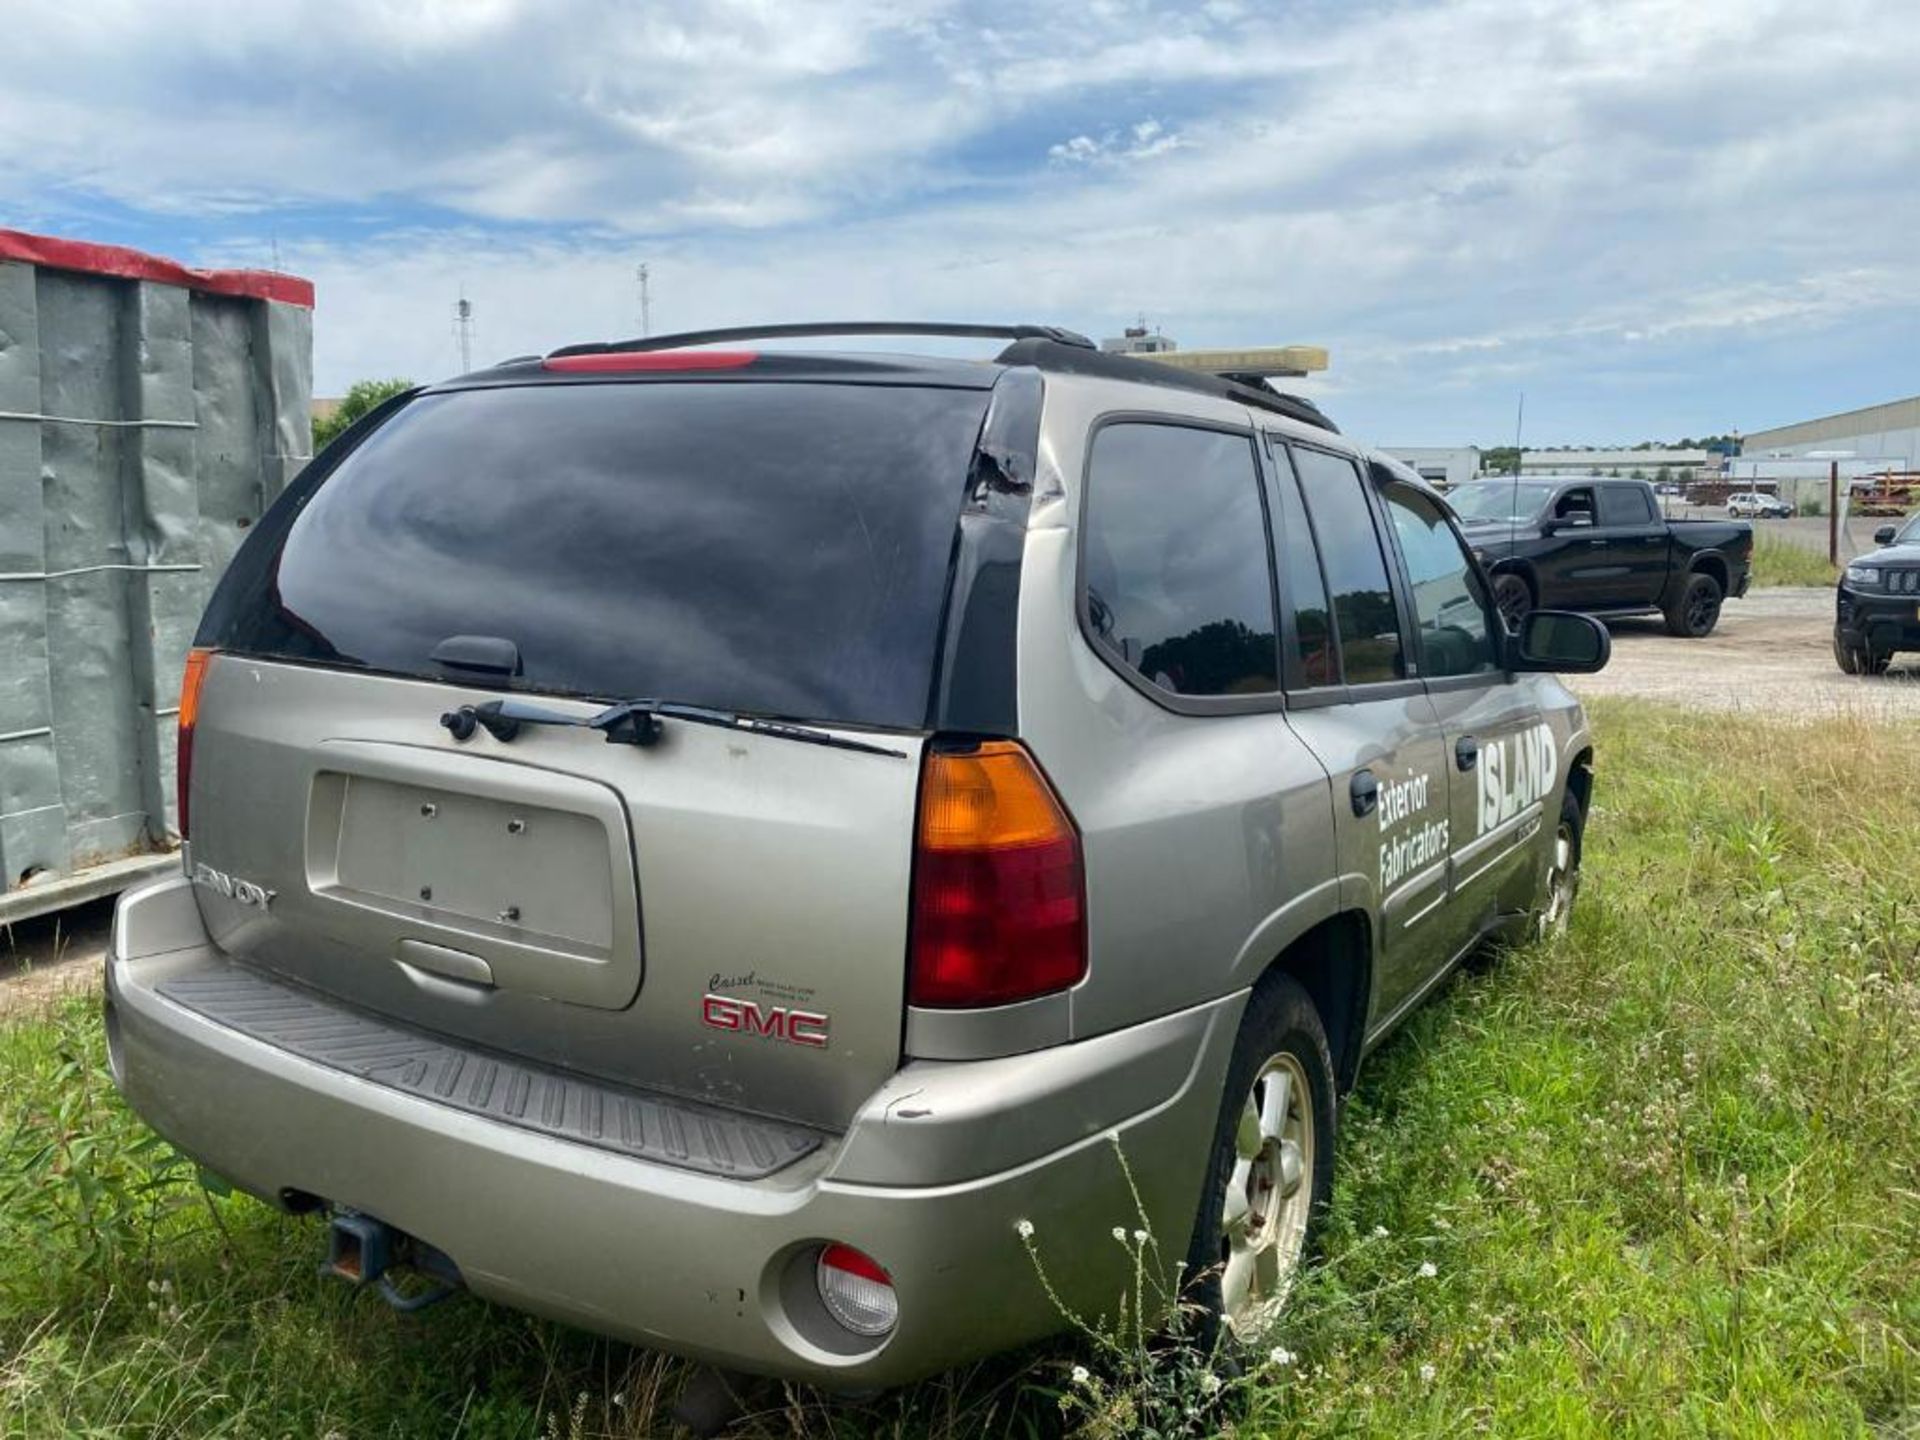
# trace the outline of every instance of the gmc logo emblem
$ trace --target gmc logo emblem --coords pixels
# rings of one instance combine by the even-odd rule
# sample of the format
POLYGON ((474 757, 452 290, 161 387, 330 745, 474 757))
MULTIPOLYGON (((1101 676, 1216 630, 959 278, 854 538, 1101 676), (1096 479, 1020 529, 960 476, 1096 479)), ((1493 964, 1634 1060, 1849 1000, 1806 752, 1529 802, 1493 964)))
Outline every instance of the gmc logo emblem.
POLYGON ((723 1031, 747 1034, 810 1048, 828 1048, 829 1017, 823 1014, 775 1006, 763 1009, 757 1002, 708 992, 702 1000, 702 1022, 708 1027, 723 1031))

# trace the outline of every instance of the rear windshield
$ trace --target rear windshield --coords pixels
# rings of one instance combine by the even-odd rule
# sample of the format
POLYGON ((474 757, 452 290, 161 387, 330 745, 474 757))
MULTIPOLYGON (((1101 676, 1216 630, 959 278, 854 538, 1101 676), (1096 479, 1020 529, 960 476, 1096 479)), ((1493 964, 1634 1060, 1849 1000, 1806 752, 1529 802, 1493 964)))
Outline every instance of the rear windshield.
POLYGON ((906 728, 924 725, 957 520, 988 391, 862 385, 660 382, 540 385, 427 395, 408 405, 340 465, 287 528, 263 525, 254 540, 279 552, 241 555, 209 614, 200 642, 257 655, 443 679, 429 653, 452 635, 498 636, 518 645, 523 688, 604 698, 657 697, 768 715, 906 728))

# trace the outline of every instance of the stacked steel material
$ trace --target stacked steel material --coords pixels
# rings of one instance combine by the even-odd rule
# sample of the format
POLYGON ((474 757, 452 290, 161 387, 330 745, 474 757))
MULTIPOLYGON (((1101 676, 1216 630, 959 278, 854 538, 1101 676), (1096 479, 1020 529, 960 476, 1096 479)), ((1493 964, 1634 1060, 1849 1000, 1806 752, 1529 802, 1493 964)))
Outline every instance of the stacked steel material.
POLYGON ((168 860, 173 814, 174 723, 183 656, 213 585, 251 524, 306 461, 310 443, 312 285, 292 276, 260 271, 195 271, 137 251, 0 230, 0 922, 111 891, 168 860))

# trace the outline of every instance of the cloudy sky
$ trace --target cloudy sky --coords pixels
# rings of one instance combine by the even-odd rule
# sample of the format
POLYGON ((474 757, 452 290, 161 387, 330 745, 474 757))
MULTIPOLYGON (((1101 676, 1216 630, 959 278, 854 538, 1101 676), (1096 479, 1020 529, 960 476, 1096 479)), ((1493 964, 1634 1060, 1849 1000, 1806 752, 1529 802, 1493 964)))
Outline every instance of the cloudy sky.
POLYGON ((1920 392, 1920 6, 1913 0, 1222 0, 1194 6, 1139 0, 646 0, 173 0, 0 0, 8 76, 0 91, 0 224, 136 245, 199 263, 278 264, 317 281, 316 390, 329 394, 368 374, 439 378, 459 368, 450 313, 462 288, 476 308, 476 361, 638 330, 637 262, 651 266, 655 331, 765 320, 886 317, 1042 321, 1110 335, 1139 312, 1187 345, 1318 342, 1333 350, 1333 371, 1310 385, 1348 430, 1386 444, 1506 443, 1524 390, 1529 443, 1602 443, 1756 428, 1920 392))

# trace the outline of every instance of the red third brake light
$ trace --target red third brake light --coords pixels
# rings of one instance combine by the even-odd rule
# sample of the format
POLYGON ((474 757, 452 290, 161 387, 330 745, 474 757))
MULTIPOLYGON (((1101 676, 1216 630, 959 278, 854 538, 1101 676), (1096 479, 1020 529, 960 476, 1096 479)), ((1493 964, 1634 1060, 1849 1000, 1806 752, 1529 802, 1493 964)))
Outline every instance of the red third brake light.
POLYGON ((196 647, 188 652, 182 679, 177 716, 176 808, 178 829, 182 839, 187 838, 189 817, 188 805, 192 763, 193 740, 201 688, 213 651, 196 647))
POLYGON ((991 741, 965 751, 929 750, 924 767, 914 872, 908 999, 914 1005, 951 1008, 1002 1005, 1063 989, 1077 983, 1086 973, 1084 878, 1079 838, 1070 820, 1028 753, 1015 742, 991 741))
POLYGON ((693 350, 665 350, 656 351, 612 352, 552 356, 542 360, 542 368, 550 372, 571 373, 610 373, 720 370, 742 368, 758 358, 758 351, 693 350))

